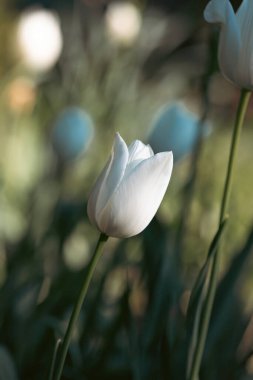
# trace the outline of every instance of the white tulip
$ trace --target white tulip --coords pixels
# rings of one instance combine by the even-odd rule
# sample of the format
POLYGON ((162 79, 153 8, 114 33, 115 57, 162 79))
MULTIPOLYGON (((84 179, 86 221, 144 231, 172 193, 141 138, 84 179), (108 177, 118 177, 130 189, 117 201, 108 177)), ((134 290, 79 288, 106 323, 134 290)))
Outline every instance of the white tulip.
POLYGON ((90 220, 100 231, 109 236, 123 238, 133 236, 144 230, 153 218, 163 198, 170 180, 173 164, 173 157, 172 152, 163 152, 155 155, 149 145, 144 145, 141 141, 136 140, 128 147, 119 134, 117 133, 115 139, 111 155, 105 167, 96 182, 88 200, 88 215, 90 220))
POLYGON ((243 89, 253 89, 253 67, 252 63, 253 55, 253 0, 243 0, 237 12, 235 13, 229 0, 211 0, 207 5, 204 12, 204 17, 208 22, 221 24, 221 32, 219 42, 219 62, 220 68, 224 76, 233 83, 243 89))

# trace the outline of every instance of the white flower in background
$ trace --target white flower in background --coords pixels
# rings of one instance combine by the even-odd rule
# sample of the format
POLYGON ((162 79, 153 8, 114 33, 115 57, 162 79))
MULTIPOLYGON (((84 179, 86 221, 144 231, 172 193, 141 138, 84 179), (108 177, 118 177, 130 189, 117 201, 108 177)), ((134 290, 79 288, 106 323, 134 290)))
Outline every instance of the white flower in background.
POLYGON ((210 132, 210 125, 206 123, 203 125, 199 125, 199 117, 190 111, 181 103, 176 103, 163 106, 154 119, 152 127, 148 137, 148 141, 155 153, 163 151, 172 150, 175 162, 183 158, 188 154, 192 153, 200 133, 200 128, 203 128, 202 136, 207 136, 210 132))
POLYGON ((142 21, 140 12, 137 7, 133 4, 129 2, 114 2, 109 4, 105 15, 105 19, 106 29, 108 36, 113 42, 124 45, 130 45, 134 42, 138 35, 140 31, 142 21))
POLYGON ((45 71, 51 68, 55 64, 59 57, 61 52, 63 43, 61 30, 59 20, 56 14, 50 11, 36 8, 23 12, 20 17, 17 28, 17 42, 25 65, 29 68, 36 71, 45 71))
POLYGON ((221 23, 221 31, 219 41, 219 62, 220 68, 224 76, 233 83, 241 88, 249 89, 253 89, 253 67, 252 63, 253 59, 253 0, 243 0, 237 12, 235 13, 229 0, 212 0, 207 5, 204 12, 204 16, 207 21, 211 23, 221 23))
POLYGON ((109 236, 123 238, 133 236, 144 230, 153 218, 163 198, 170 180, 173 164, 173 157, 172 152, 163 152, 155 155, 149 145, 144 145, 141 141, 136 140, 128 147, 119 134, 116 134, 114 144, 110 158, 107 164, 97 180, 92 191, 88 201, 88 215, 92 224, 96 225, 100 231, 109 236))

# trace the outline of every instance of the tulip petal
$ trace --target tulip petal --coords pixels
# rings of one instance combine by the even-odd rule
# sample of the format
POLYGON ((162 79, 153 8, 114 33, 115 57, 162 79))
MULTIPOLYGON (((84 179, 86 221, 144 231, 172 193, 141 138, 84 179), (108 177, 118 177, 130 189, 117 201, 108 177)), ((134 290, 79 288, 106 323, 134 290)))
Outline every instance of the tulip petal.
POLYGON ((148 145, 143 144, 140 140, 135 140, 128 148, 129 154, 129 158, 127 166, 125 173, 125 176, 129 176, 127 175, 132 172, 135 167, 141 162, 146 159, 149 158, 154 155, 152 148, 148 145))
POLYGON ((225 24, 226 22, 226 11, 228 0, 211 0, 207 5, 204 11, 204 17, 208 23, 220 23, 225 24))
POLYGON ((236 15, 238 24, 239 24, 241 37, 241 46, 240 63, 239 67, 240 71, 240 76, 242 83, 246 87, 252 87, 253 83, 253 34, 252 30, 253 18, 253 0, 244 0, 241 4, 237 11, 236 15))
POLYGON ((96 182, 89 198, 87 210, 89 218, 93 224, 97 225, 97 219, 99 215, 101 209, 103 209, 108 200, 117 188, 123 178, 126 167, 128 160, 128 150, 127 146, 121 136, 117 133, 115 137, 114 143, 110 159, 103 170, 96 182))
POLYGON ((150 222, 154 216, 159 206, 166 191, 171 175, 173 164, 173 157, 172 152, 163 152, 141 162, 126 178, 124 177, 120 185, 102 211, 98 222, 100 230, 111 236, 120 237, 129 237, 140 233, 150 222))
POLYGON ((238 83, 238 63, 240 56, 240 31, 236 16, 234 12, 233 8, 231 4, 228 0, 211 0, 207 5, 205 9, 204 14, 205 19, 209 22, 222 24, 222 28, 220 36, 219 45, 219 61, 220 67, 224 75, 231 81, 238 83))
POLYGON ((251 0, 243 0, 236 13, 236 16, 241 29, 241 30, 244 28, 250 31, 252 30, 251 25, 252 27, 251 23, 253 18, 253 13, 252 15, 253 9, 253 4, 251 0))
POLYGON ((102 210, 109 199, 116 190, 122 179, 124 175, 128 160, 128 149, 126 144, 121 137, 119 133, 116 133, 115 139, 111 156, 111 159, 108 167, 107 172, 101 185, 100 190, 97 201, 97 208, 96 212, 98 213, 102 210))
POLYGON ((90 220, 93 225, 97 225, 96 220, 96 211, 95 213, 97 200, 101 189, 101 184, 103 183, 104 179, 107 174, 108 168, 110 164, 111 160, 111 158, 110 158, 99 176, 95 183, 89 196, 87 207, 87 213, 90 220))
POLYGON ((150 157, 154 154, 150 146, 148 145, 143 144, 140 140, 136 140, 132 142, 128 148, 129 154, 129 162, 133 161, 134 160, 140 160, 146 159, 150 157))

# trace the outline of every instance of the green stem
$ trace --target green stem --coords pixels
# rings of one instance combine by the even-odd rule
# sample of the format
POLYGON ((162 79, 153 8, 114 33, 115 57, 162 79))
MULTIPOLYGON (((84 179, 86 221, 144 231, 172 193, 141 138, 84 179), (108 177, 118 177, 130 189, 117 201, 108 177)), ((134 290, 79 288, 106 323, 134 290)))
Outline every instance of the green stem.
POLYGON ((56 342, 53 355, 50 371, 49 376, 49 380, 53 380, 54 368, 55 368, 56 360, 60 345, 61 345, 62 341, 61 339, 58 339, 56 342))
POLYGON ((70 342, 73 330, 76 322, 78 318, 79 314, 91 280, 97 263, 102 254, 102 249, 104 244, 108 238, 105 234, 101 233, 94 252, 93 256, 89 265, 87 276, 86 276, 79 295, 76 302, 73 310, 71 316, 63 341, 61 349, 59 355, 60 355, 57 368, 55 374, 55 380, 60 380, 65 360, 70 342))
POLYGON ((241 93, 240 100, 238 106, 233 133, 231 145, 228 165, 226 179, 224 189, 221 206, 220 215, 220 222, 221 224, 227 212, 228 204, 230 197, 231 190, 232 184, 233 172, 234 162, 236 157, 238 144, 239 143, 240 135, 245 115, 251 94, 251 92, 247 90, 242 90, 241 93))
MULTIPOLYGON (((220 254, 219 247, 217 249, 210 264, 210 279, 207 291, 206 300, 204 306, 199 330, 198 339, 195 350, 191 369, 188 380, 198 380, 200 367, 206 341, 215 295, 218 275, 220 254)), ((221 205, 219 224, 221 225, 227 212, 231 192, 234 164, 236 156, 239 139, 248 103, 250 98, 251 92, 246 90, 242 90, 237 110, 232 139, 228 164, 226 178, 221 205)))

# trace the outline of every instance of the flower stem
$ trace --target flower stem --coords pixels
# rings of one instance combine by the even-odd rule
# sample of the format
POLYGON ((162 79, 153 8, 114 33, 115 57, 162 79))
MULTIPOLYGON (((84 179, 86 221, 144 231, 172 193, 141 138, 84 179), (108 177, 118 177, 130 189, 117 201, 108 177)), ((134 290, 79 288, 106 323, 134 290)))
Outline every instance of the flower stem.
POLYGON ((231 145, 229 158, 226 179, 224 189, 221 206, 220 215, 220 222, 221 224, 227 212, 228 204, 230 197, 232 182, 234 162, 236 157, 237 152, 237 148, 244 119, 247 108, 251 94, 251 92, 247 90, 242 90, 238 106, 233 133, 231 145))
POLYGON ((57 355, 58 352, 62 341, 61 339, 58 339, 56 342, 53 355, 50 371, 49 376, 49 380, 53 380, 54 369, 55 367, 57 355))
POLYGON ((105 234, 101 233, 96 246, 93 256, 89 265, 88 272, 85 278, 80 292, 71 315, 71 316, 62 344, 59 355, 59 359, 57 368, 55 374, 55 380, 60 380, 65 360, 70 342, 73 330, 76 322, 78 318, 79 314, 91 280, 97 263, 102 254, 102 249, 104 244, 108 238, 105 234))
MULTIPOLYGON (((207 290, 206 299, 204 304, 197 342, 192 363, 192 366, 189 375, 188 380, 198 380, 200 367, 206 341, 215 294, 216 290, 219 265, 220 251, 218 246, 217 249, 210 264, 210 279, 207 290)), ((236 116, 232 138, 226 177, 223 194, 220 213, 219 225, 221 225, 226 215, 230 198, 232 184, 234 164, 236 156, 239 139, 248 103, 250 98, 251 92, 242 89, 236 116)))

